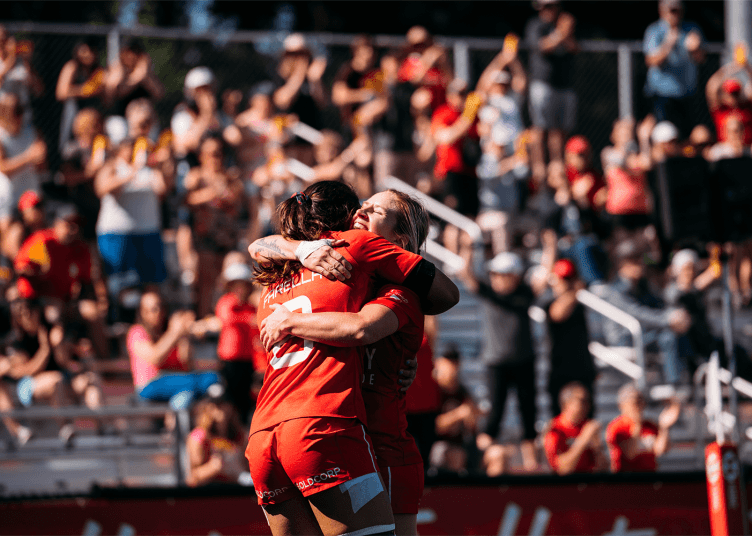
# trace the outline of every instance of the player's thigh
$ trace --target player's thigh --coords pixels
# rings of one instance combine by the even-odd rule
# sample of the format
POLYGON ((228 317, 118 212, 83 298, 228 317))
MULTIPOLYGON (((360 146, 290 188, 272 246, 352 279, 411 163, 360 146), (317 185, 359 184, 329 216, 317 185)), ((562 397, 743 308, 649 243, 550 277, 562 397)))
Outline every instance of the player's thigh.
POLYGON ((272 533, 275 536, 310 535, 321 535, 323 534, 308 502, 300 493, 296 496, 283 502, 276 504, 271 504, 264 506, 264 512, 272 533))
POLYGON ((324 535, 331 536, 354 533, 363 536, 386 533, 393 531, 395 526, 389 498, 377 472, 369 476, 370 482, 362 481, 346 490, 343 485, 308 496, 313 512, 324 535), (377 480, 381 491, 376 485, 377 480), (363 504, 364 499, 368 501, 363 504))

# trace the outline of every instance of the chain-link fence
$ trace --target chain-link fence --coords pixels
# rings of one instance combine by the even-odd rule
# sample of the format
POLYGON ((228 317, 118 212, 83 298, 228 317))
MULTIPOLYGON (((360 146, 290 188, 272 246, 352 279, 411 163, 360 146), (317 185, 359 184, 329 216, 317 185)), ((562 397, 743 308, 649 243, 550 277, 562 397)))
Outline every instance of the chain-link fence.
MULTIPOLYGON (((217 77, 220 95, 227 89, 239 89, 246 95, 248 89, 258 82, 273 78, 282 41, 276 34, 257 32, 241 32, 219 42, 193 36, 186 31, 145 28, 128 34, 141 38, 152 59, 155 71, 165 86, 165 95, 156 106, 161 126, 167 126, 173 111, 183 98, 183 81, 186 73, 194 66, 203 65, 211 67, 217 77)), ((613 122, 620 114, 620 76, 618 50, 620 45, 629 51, 630 76, 625 87, 631 87, 632 112, 638 119, 650 111, 650 105, 643 92, 647 70, 639 43, 583 42, 583 50, 577 54, 573 63, 575 86, 579 101, 577 125, 574 133, 585 135, 591 141, 596 155, 608 143, 613 122)), ((82 29, 71 25, 26 25, 8 25, 9 30, 16 31, 16 37, 31 40, 34 44, 33 65, 44 83, 45 92, 33 101, 35 123, 47 141, 51 150, 50 163, 53 170, 59 161, 56 153, 62 105, 54 96, 58 76, 64 63, 71 58, 74 45, 81 36, 82 29)), ((439 39, 448 49, 457 72, 465 71, 472 84, 502 46, 502 39, 439 39)), ((331 88, 338 69, 350 59, 349 43, 352 37, 347 35, 318 34, 308 36, 310 42, 329 59, 323 81, 326 88, 331 88)), ((693 100, 692 112, 694 123, 711 124, 703 90, 708 78, 719 68, 721 44, 708 46, 711 51, 700 68, 698 91, 693 100)), ((104 27, 85 27, 84 31, 98 44, 102 65, 112 54, 112 29, 104 27)), ((322 126, 333 129, 339 129, 339 113, 331 105, 322 113, 322 126)), ((375 40, 380 54, 401 43, 399 37, 377 36, 375 40)), ((523 66, 527 61, 527 53, 524 48, 519 51, 523 66)))

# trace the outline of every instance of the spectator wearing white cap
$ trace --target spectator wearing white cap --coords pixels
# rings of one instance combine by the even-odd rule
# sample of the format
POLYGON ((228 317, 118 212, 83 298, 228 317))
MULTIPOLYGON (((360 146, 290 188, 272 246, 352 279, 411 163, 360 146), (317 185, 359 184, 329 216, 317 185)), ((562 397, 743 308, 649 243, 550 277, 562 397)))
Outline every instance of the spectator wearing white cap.
POLYGON ((681 156, 681 149, 679 143, 679 131, 675 125, 669 121, 660 121, 654 126, 650 135, 650 141, 653 143, 651 157, 654 163, 664 162, 667 158, 681 156))
POLYGON ((697 253, 690 249, 684 249, 675 253, 668 270, 669 282, 664 290, 663 296, 666 307, 677 308, 682 308, 688 312, 691 318, 691 325, 687 334, 682 337, 686 340, 680 340, 680 346, 690 358, 696 357, 704 360, 708 358, 713 349, 713 339, 707 319, 704 291, 720 278, 721 273, 720 264, 717 259, 711 260, 706 269, 698 274, 700 260, 697 253))
POLYGON ((184 83, 184 91, 185 101, 177 107, 171 121, 171 128, 173 135, 173 145, 177 158, 182 159, 191 156, 188 160, 189 166, 196 165, 195 155, 202 139, 207 135, 220 133, 232 123, 231 119, 224 118, 219 112, 216 95, 217 83, 214 73, 208 67, 200 66, 192 69, 187 73, 184 83))
POLYGON ((692 125, 688 122, 692 116, 689 100, 696 90, 698 79, 698 64, 703 62, 705 56, 702 48, 703 38, 700 28, 694 23, 682 20, 684 8, 681 0, 659 0, 660 19, 648 27, 644 35, 643 50, 648 71, 645 88, 645 93, 652 101, 654 115, 658 122, 669 120, 678 126, 682 136, 687 136, 692 125))
POLYGON ((534 302, 533 292, 523 280, 525 265, 518 254, 510 252, 501 252, 484 265, 486 276, 481 280, 475 275, 473 253, 470 243, 463 243, 462 253, 467 265, 461 275, 466 288, 479 296, 483 312, 482 319, 484 344, 481 354, 481 359, 488 371, 491 408, 484 431, 478 436, 477 445, 482 452, 499 440, 508 388, 513 385, 517 393, 524 431, 521 448, 525 470, 534 470, 538 465, 535 456, 534 441, 536 437, 535 370, 535 358, 528 310, 534 302))

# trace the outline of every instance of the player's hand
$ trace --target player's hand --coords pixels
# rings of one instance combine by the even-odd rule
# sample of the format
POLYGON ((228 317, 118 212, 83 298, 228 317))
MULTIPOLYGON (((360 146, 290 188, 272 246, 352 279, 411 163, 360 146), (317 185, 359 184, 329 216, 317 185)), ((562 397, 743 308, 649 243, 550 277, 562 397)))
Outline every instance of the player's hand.
POLYGON ((413 358, 405 360, 405 367, 399 371, 400 377, 398 381, 401 386, 400 391, 405 393, 415 380, 417 373, 417 366, 418 368, 417 358, 413 358))
POLYGON ((347 244, 346 240, 335 240, 331 246, 323 246, 308 256, 302 263, 307 268, 312 271, 320 274, 333 281, 336 280, 345 281, 351 277, 352 265, 334 248, 347 244))
POLYGON ((293 313, 281 304, 273 304, 269 306, 273 312, 261 322, 259 327, 260 331, 261 341, 264 347, 267 351, 271 351, 272 347, 278 342, 284 339, 288 334, 284 325, 286 321, 293 313))

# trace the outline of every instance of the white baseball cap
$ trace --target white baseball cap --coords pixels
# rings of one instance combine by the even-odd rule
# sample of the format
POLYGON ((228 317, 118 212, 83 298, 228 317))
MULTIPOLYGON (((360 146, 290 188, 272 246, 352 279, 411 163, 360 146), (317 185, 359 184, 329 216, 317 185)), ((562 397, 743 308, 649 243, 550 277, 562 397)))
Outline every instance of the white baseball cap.
POLYGON ((653 143, 664 143, 678 139, 679 135, 678 130, 674 124, 668 121, 662 121, 655 125, 651 134, 651 139, 653 143))
POLYGON ((497 255, 487 263, 486 267, 489 272, 500 274, 505 274, 522 275, 524 271, 524 265, 522 260, 519 255, 511 252, 502 252, 497 255))
POLYGON ((192 90, 200 87, 213 85, 215 81, 215 76, 209 67, 201 66, 191 69, 186 75, 184 85, 185 89, 192 90))
POLYGON ((238 281, 251 281, 253 276, 252 270, 245 263, 234 263, 227 266, 222 275, 227 282, 238 281))
POLYGON ((674 274, 676 274, 687 264, 691 264, 695 266, 699 260, 699 256, 694 250, 688 249, 683 249, 674 254, 671 263, 671 268, 674 274))

